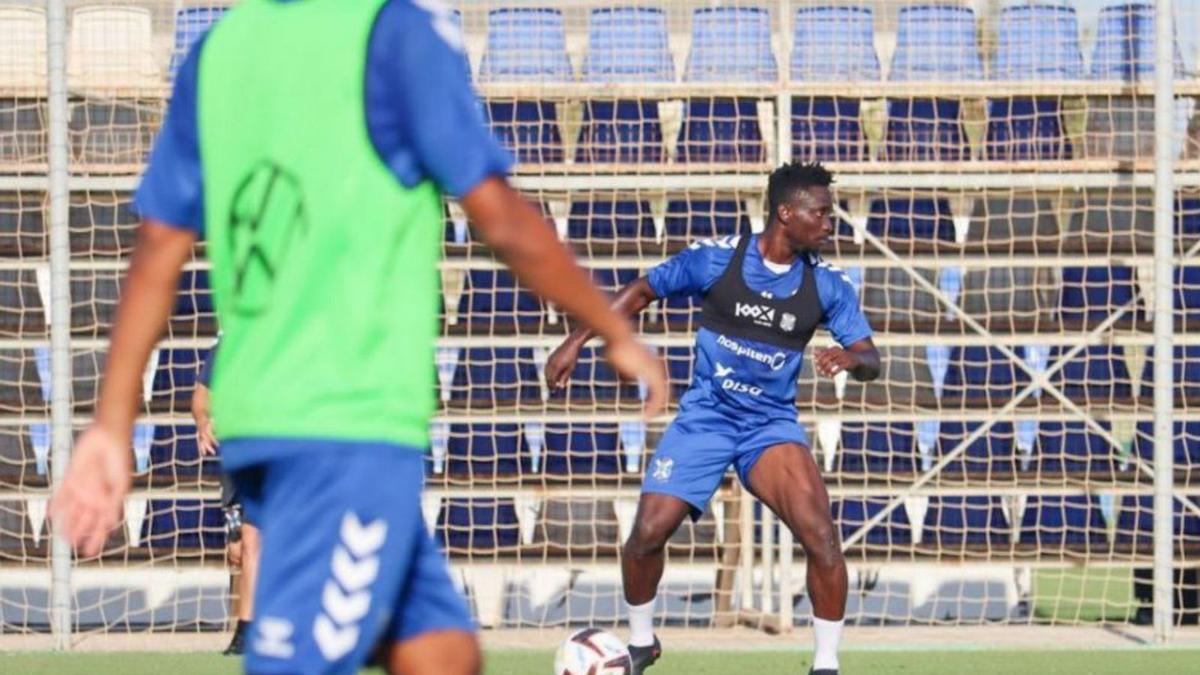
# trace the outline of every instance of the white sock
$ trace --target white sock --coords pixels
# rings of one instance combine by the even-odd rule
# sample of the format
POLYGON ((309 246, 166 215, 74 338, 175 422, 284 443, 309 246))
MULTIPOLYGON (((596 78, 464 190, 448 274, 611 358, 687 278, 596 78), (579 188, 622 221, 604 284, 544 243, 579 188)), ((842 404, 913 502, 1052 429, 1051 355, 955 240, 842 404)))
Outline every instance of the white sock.
POLYGON ((640 647, 651 646, 654 641, 654 608, 655 600, 653 599, 643 605, 633 605, 626 602, 630 632, 630 645, 640 647))
POLYGON ((844 620, 832 621, 821 619, 814 616, 813 621, 815 640, 814 660, 812 666, 813 670, 830 669, 835 670, 839 668, 838 659, 838 651, 844 620))

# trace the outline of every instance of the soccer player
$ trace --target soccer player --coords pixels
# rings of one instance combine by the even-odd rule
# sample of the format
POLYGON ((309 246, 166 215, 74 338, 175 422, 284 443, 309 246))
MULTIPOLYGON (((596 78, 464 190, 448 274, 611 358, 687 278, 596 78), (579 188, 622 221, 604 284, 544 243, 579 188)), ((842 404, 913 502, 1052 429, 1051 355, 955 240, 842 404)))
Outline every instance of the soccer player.
MULTIPOLYGON (((244 651, 245 637, 252 628, 253 610, 253 597, 261 547, 260 534, 256 525, 246 519, 236 486, 228 473, 221 470, 220 475, 222 509, 225 517, 227 536, 227 557, 231 565, 239 570, 236 579, 237 600, 236 607, 237 622, 231 641, 223 653, 227 655, 241 655, 244 651)), ((193 392, 191 408, 197 431, 197 443, 202 456, 216 456, 219 444, 214 433, 211 412, 210 389, 213 365, 219 342, 219 338, 202 365, 193 392)))
POLYGON ((466 675, 478 672, 481 659, 472 621, 421 515, 420 498, 430 419, 436 407, 434 349, 441 295, 437 269, 443 230, 443 192, 457 196, 480 237, 525 285, 605 337, 607 356, 621 375, 648 383, 647 414, 662 408, 666 386, 663 365, 635 339, 629 320, 615 312, 535 208, 504 180, 511 160, 490 135, 471 89, 454 17, 433 0, 245 0, 231 8, 184 60, 154 152, 135 199, 143 221, 122 292, 94 422, 77 440, 71 462, 52 503, 55 528, 86 555, 95 555, 119 516, 130 482, 130 441, 144 364, 173 306, 180 270, 203 235, 222 338, 212 380, 213 419, 223 467, 232 473, 246 513, 262 529, 262 553, 245 668, 250 673, 355 673, 375 644, 386 642, 385 664, 394 673, 466 675))
MULTIPOLYGON (((694 378, 647 468, 634 527, 623 549, 622 569, 631 633, 630 647, 635 673, 641 673, 658 659, 662 647, 653 632, 653 604, 663 571, 665 543, 687 516, 698 519, 731 463, 743 484, 785 522, 807 553, 807 589, 813 603, 816 647, 813 668, 820 675, 838 672, 837 654, 847 593, 847 574, 825 487, 811 453, 809 437, 797 421, 796 390, 804 350, 818 326, 825 326, 842 346, 817 351, 813 362, 818 373, 831 377, 846 371, 858 381, 870 381, 880 374, 880 357, 850 281, 841 271, 820 259, 818 249, 832 235, 830 174, 822 165, 793 163, 780 167, 770 175, 768 190, 770 221, 763 233, 696 242, 619 291, 613 307, 627 315, 634 315, 659 298, 693 295, 703 299, 701 325, 696 337, 694 378)), ((564 387, 591 331, 578 327, 547 360, 546 379, 555 390, 564 387)))

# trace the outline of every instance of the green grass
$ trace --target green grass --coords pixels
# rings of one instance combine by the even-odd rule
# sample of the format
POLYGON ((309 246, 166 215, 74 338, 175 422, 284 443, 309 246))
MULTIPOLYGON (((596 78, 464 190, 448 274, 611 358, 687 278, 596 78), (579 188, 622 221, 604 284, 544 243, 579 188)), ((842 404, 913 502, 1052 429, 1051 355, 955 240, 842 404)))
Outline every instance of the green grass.
MULTIPOLYGON (((1197 672, 1200 651, 1147 648, 1088 651, 1005 651, 997 650, 863 651, 849 652, 842 657, 842 672, 847 674, 976 675, 1024 673, 1059 675, 1123 675, 1132 672, 1166 675, 1197 672)), ((160 675, 216 675, 241 673, 238 660, 213 654, 156 654, 139 653, 75 654, 21 653, 0 655, 0 672, 16 675, 160 675)), ((650 672, 654 675, 721 675, 750 672, 756 675, 793 675, 807 671, 808 655, 802 652, 764 651, 671 651, 650 672)), ((502 650, 488 653, 486 675, 550 675, 553 654, 543 651, 502 650)))
POLYGON ((1128 568, 1081 568, 1077 569, 1043 569, 1034 571, 1032 599, 1033 615, 1038 619, 1050 620, 1067 623, 1102 621, 1121 623, 1127 621, 1136 609, 1132 588, 1132 570, 1128 568))

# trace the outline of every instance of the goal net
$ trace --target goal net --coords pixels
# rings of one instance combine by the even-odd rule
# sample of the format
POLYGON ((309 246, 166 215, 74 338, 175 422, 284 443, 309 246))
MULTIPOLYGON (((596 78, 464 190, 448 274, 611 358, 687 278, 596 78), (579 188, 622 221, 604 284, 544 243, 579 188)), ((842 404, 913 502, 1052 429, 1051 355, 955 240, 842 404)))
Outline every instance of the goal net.
MULTIPOLYGON (((519 161, 512 178, 604 288, 614 291, 693 242, 760 232, 768 222, 764 196, 769 170, 787 160, 820 160, 836 173, 837 234, 824 253, 854 284, 883 356, 883 376, 867 385, 801 372, 797 407, 825 476, 852 577, 847 619, 863 624, 1143 622, 1149 616, 1152 560, 1152 312, 1156 293, 1171 293, 1174 309, 1174 579, 1179 620, 1196 621, 1200 546, 1200 344, 1192 335, 1200 315, 1200 78, 1200 4, 1176 2, 1176 126, 1170 138, 1155 139, 1153 114, 1154 16, 1145 6, 1070 0, 1044 5, 983 0, 935 5, 885 0, 848 4, 798 0, 637 2, 482 0, 456 3, 436 20, 439 31, 462 34, 466 60, 490 127, 519 161), (1169 143, 1176 165, 1174 286, 1154 288, 1152 187, 1155 142, 1169 143)), ((619 561, 650 459, 690 380, 698 300, 669 298, 643 313, 638 325, 670 369, 673 407, 649 423, 639 417, 642 391, 616 377, 594 344, 586 349, 565 391, 549 392, 540 373, 573 322, 520 287, 473 234, 460 206, 447 200, 442 282, 444 317, 437 347, 439 410, 432 423, 424 513, 483 627, 614 626, 624 621, 619 561)), ((0 269, 0 633, 42 632, 49 626, 51 565, 48 527, 50 369, 47 30, 42 2, 0 3, 0 269)), ((130 200, 163 117, 174 72, 189 47, 227 7, 209 2, 86 2, 68 1, 66 56, 73 419, 78 428, 91 416, 119 290, 138 221, 130 200)), ((146 372, 146 397, 131 451, 138 471, 124 517, 99 556, 72 562, 73 617, 78 630, 181 632, 222 628, 232 615, 216 460, 199 456, 189 405, 197 373, 216 332, 206 261, 200 250, 185 271, 171 323, 146 372)), ((729 474, 705 514, 672 537, 656 615, 663 624, 709 629, 744 623, 779 629, 809 622, 803 549, 729 474)), ((822 330, 813 346, 833 344, 822 330)))

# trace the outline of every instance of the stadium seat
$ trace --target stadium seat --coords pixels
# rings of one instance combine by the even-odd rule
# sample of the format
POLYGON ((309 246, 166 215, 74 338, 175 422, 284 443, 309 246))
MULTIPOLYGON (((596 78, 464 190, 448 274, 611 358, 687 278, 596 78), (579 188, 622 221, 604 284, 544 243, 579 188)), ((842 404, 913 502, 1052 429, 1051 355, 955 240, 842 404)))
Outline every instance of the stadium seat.
MULTIPOLYGON (((1082 421, 1042 421, 1038 426, 1038 432, 1034 450, 1036 465, 1040 471, 1051 473, 1086 473, 1090 477, 1100 478, 1097 474, 1110 474, 1116 469, 1118 456, 1122 450, 1113 447, 1104 437, 1092 431, 1082 421)), ((1099 422, 1103 428, 1111 430, 1110 422, 1099 422)))
POLYGON ((472 553, 507 548, 515 548, 519 543, 519 526, 512 499, 464 498, 449 498, 444 503, 438 517, 435 537, 450 554, 461 553, 472 553))
POLYGON ((987 402, 990 407, 1000 407, 1009 401, 1020 389, 1030 382, 1029 376, 1011 359, 994 347, 973 346, 951 348, 945 386, 947 395, 951 397, 960 397, 966 401, 987 402))
POLYGON ((451 424, 447 447, 446 467, 448 475, 473 479, 491 479, 503 476, 511 476, 520 473, 523 465, 522 458, 526 455, 522 428, 516 424, 451 424))
POLYGON ((210 321, 215 320, 215 309, 207 270, 185 270, 181 274, 174 308, 172 314, 172 320, 210 321))
MULTIPOLYGON (((1131 380, 1124 358, 1123 348, 1119 346, 1103 345, 1093 345, 1082 350, 1051 378, 1052 383, 1060 387, 1068 397, 1093 404, 1111 404, 1114 400, 1132 396, 1131 380)), ((1072 348, 1066 347, 1051 347, 1050 363, 1054 364, 1072 348)))
POLYGON ((603 356, 603 351, 595 347, 584 347, 572 372, 566 391, 567 400, 572 404, 588 407, 600 405, 609 406, 619 403, 634 404, 640 401, 638 389, 636 383, 622 381, 603 356))
POLYGON ((739 202, 730 200, 692 200, 668 202, 665 224, 665 238, 670 242, 692 243, 697 240, 746 233, 750 232, 749 216, 743 211, 739 202))
POLYGON ((543 502, 539 511, 532 539, 534 544, 544 544, 554 549, 562 550, 571 547, 591 547, 602 546, 613 547, 622 543, 612 500, 585 498, 548 499, 543 502))
POLYGON ((68 45, 68 78, 73 87, 81 89, 99 88, 120 89, 157 86, 159 73, 153 40, 152 13, 147 7, 96 5, 77 8, 72 14, 68 45))
MULTIPOLYGON (((587 51, 583 66, 583 79, 592 83, 669 82, 674 80, 674 67, 668 47, 666 16, 661 9, 649 7, 596 8, 590 15, 587 51)), ((661 162, 663 158, 663 137, 656 101, 645 99, 611 101, 589 101, 585 103, 577 160, 583 162, 661 162)))
POLYGON ((169 68, 169 75, 173 81, 184 59, 194 45, 225 12, 227 8, 223 6, 195 6, 193 7, 182 7, 177 10, 175 16, 175 28, 174 43, 169 68))
MULTIPOLYGON (((1150 548, 1153 544, 1154 517, 1153 496, 1146 495, 1142 496, 1129 495, 1122 497, 1117 521, 1115 541, 1119 543, 1130 543, 1136 548, 1150 548)), ((1186 510, 1178 500, 1172 499, 1174 542, 1176 546, 1194 546, 1200 543, 1200 517, 1190 510, 1186 510)), ((1191 496, 1192 504, 1196 503, 1195 498, 1191 496)))
MULTIPOLYGON (((1177 421, 1172 423, 1172 430, 1175 468, 1187 470, 1200 465, 1200 422, 1181 422, 1177 421)), ((1140 422, 1136 427, 1134 438, 1134 452, 1140 457, 1150 461, 1154 455, 1153 422, 1140 422)))
POLYGON ((570 240, 590 243, 599 241, 614 242, 634 242, 640 240, 655 240, 655 230, 649 204, 645 202, 631 201, 610 201, 594 200, 574 202, 571 206, 567 235, 570 240))
POLYGON ((845 422, 842 426, 838 459, 840 471, 847 473, 865 473, 880 478, 914 473, 915 467, 915 456, 916 448, 914 426, 910 423, 845 422))
POLYGON ((45 11, 42 7, 6 5, 0 8, 0 33, 6 37, 0 43, 0 87, 17 89, 24 88, 42 90, 46 89, 47 59, 47 27, 45 11))
POLYGON ((593 282, 604 291, 614 294, 627 284, 633 281, 641 275, 641 270, 624 268, 625 269, 617 269, 593 267, 590 271, 593 282))
POLYGON ((577 478, 585 478, 595 475, 613 475, 621 472, 621 457, 618 445, 618 429, 616 424, 548 424, 546 428, 546 454, 543 468, 547 474, 577 478))
MULTIPOLYGON (((883 510, 889 500, 885 498, 848 499, 833 500, 831 506, 833 521, 839 525, 842 539, 846 539, 859 529, 865 522, 883 510)), ((896 508, 879 524, 872 527, 860 541, 864 542, 868 545, 879 545, 888 546, 912 543, 911 527, 904 508, 896 508)))
POLYGON ((182 411, 189 404, 203 360, 208 353, 208 349, 185 348, 161 349, 158 366, 152 381, 151 393, 155 400, 167 400, 182 411))
MULTIPOLYGON (((983 79, 982 58, 976 40, 975 14, 969 7, 946 5, 919 5, 901 7, 898 22, 897 45, 889 75, 891 81, 977 81, 983 79)), ((956 161, 969 158, 964 127, 960 120, 960 101, 953 99, 891 99, 888 103, 888 116, 885 150, 887 158, 894 161, 956 161)))
POLYGON ((459 316, 465 318, 472 328, 484 334, 492 334, 498 329, 514 330, 522 324, 537 324, 542 319, 542 307, 539 301, 527 291, 518 288, 510 272, 506 270, 471 270, 467 273, 458 309, 459 316))
POLYGON ((1008 524, 1001 507, 999 497, 975 496, 931 496, 925 516, 923 542, 939 546, 973 544, 988 544, 995 545, 1005 543, 1009 540, 1008 524))
POLYGON ((538 400, 540 396, 539 381, 540 377, 531 348, 491 347, 472 347, 465 350, 454 375, 451 392, 451 400, 468 400, 471 407, 480 406, 509 405, 538 400))
MULTIPOLYGON (((1003 8, 999 19, 997 52, 990 75, 992 80, 1009 81, 1044 80, 1077 80, 1083 78, 1083 66, 1075 8, 1059 5, 1014 5, 1003 8)), ((1072 153, 1071 143, 1065 138, 1060 98, 1004 98, 988 100, 987 158, 998 160, 1035 160, 1069 159, 1072 153)))
MULTIPOLYGON (((1061 318, 1065 321, 1078 321, 1091 322, 1102 320, 1117 309, 1137 300, 1133 269, 1128 267, 1066 267, 1062 269, 1061 318)), ((1140 312, 1136 308, 1125 315, 1129 318, 1136 318, 1140 312)))
POLYGON ((1186 320, 1195 320, 1200 319, 1200 267, 1193 266, 1189 267, 1176 267, 1174 271, 1175 280, 1174 293, 1174 306, 1177 318, 1182 318, 1186 320))
MULTIPOLYGON (((1200 397, 1200 346, 1192 345, 1174 346, 1172 358, 1173 384, 1176 397, 1182 397, 1191 398, 1200 397)), ((1154 361, 1154 348, 1150 346, 1147 350, 1147 358, 1142 374, 1143 392, 1154 392, 1154 361)), ((1137 347, 1128 347, 1132 349, 1137 347)))
POLYGON ((1103 544, 1106 540, 1106 525, 1096 497, 1082 496, 1043 496, 1028 496, 1021 524, 1019 542, 1023 544, 1034 544, 1042 546, 1082 544, 1103 544))
MULTIPOLYGON (((873 39, 873 13, 866 7, 821 6, 800 8, 796 12, 794 26, 794 43, 790 65, 790 78, 796 81, 849 82, 878 81, 880 77, 880 66, 873 39)), ((860 121, 860 103, 858 99, 796 96, 792 104, 792 129, 793 157, 809 161, 858 161, 868 159, 866 139, 860 121)))
POLYGON ((867 227, 870 232, 886 240, 935 241, 955 241, 955 233, 949 203, 944 199, 886 199, 873 201, 867 227))
POLYGON ((218 501, 181 500, 149 500, 147 515, 140 532, 140 542, 151 548, 175 550, 182 548, 201 548, 213 551, 222 551, 225 546, 225 532, 224 517, 218 501))
MULTIPOLYGON (((948 202, 941 199, 888 199, 873 201, 867 225, 867 230, 884 240, 893 249, 899 251, 930 245, 936 241, 954 241, 954 227, 948 202)), ((908 323, 922 319, 929 320, 944 313, 944 309, 930 293, 919 288, 905 270, 873 267, 864 270, 862 299, 864 311, 876 329, 881 329, 888 323, 894 321, 908 323)), ((936 285, 937 271, 920 267, 917 272, 936 285)))
MULTIPOLYGON (((1014 428, 1011 422, 997 422, 989 427, 987 431, 968 445, 966 450, 961 453, 944 468, 943 473, 1013 473, 1016 469, 1016 458, 1014 452, 1014 428)), ((981 422, 942 421, 939 428, 936 462, 956 449, 960 443, 981 426, 981 422)))
MULTIPOLYGON (((1112 4, 1100 11, 1090 72, 1093 79, 1128 82, 1149 81, 1153 78, 1155 51, 1154 6, 1149 3, 1112 4)), ((1154 103, 1149 97, 1112 97, 1091 100, 1087 124, 1088 152, 1092 157, 1125 159, 1152 159, 1154 155, 1154 103)), ((1176 137, 1179 143, 1175 155, 1182 151, 1182 141, 1186 136, 1192 102, 1176 98, 1176 137)), ((1180 79, 1185 76, 1181 52, 1177 40, 1174 50, 1175 76, 1180 79)))
MULTIPOLYGON (((684 81, 739 83, 774 82, 779 73, 771 47, 771 18, 767 9, 755 7, 708 7, 695 9, 693 16, 691 48, 684 74, 684 81)), ((679 145, 679 158, 686 162, 763 162, 766 158, 755 98, 713 98, 693 98, 688 102, 679 145)))
MULTIPOLYGON (((560 10, 548 8, 502 8, 489 12, 487 46, 480 65, 479 80, 483 82, 568 82, 575 78, 566 50, 564 19, 560 10)), ((552 102, 532 100, 490 100, 484 108, 494 133, 514 154, 519 162, 542 163, 563 161, 563 150, 556 105, 552 102)))
POLYGON ((192 425, 177 425, 159 424, 154 426, 153 437, 149 454, 149 465, 151 480, 165 479, 169 483, 178 478, 194 478, 201 475, 215 479, 221 471, 219 459, 203 457, 199 451, 196 428, 192 425))

